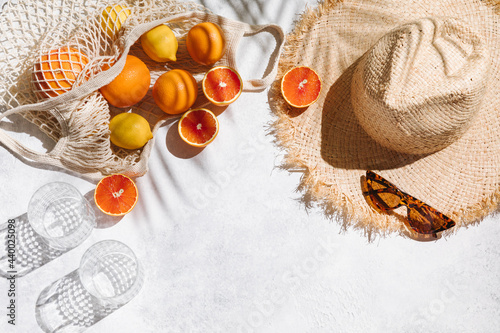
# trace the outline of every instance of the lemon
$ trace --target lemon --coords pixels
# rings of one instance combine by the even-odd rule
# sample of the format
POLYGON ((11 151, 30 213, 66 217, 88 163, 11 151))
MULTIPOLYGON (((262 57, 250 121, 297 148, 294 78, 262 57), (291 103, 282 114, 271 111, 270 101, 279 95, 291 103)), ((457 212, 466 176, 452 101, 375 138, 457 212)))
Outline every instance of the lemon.
POLYGON ((111 133, 110 139, 112 143, 119 147, 127 149, 138 149, 144 146, 153 136, 148 121, 140 115, 133 113, 120 113, 111 119, 109 126, 111 133))
POLYGON ((109 6, 105 8, 101 14, 101 27, 104 32, 111 38, 115 36, 121 28, 126 19, 130 16, 131 12, 129 8, 119 5, 115 5, 113 6, 109 6))
POLYGON ((176 61, 176 55, 178 48, 178 42, 172 30, 166 25, 163 24, 156 27, 145 33, 141 37, 141 42, 143 49, 148 56, 155 61, 160 62, 172 61, 176 61))

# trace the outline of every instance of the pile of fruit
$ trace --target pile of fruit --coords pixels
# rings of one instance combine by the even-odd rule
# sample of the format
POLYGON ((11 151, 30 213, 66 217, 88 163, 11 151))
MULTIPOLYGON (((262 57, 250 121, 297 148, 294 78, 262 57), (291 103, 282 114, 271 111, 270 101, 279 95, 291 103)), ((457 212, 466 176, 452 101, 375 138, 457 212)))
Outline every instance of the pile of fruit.
MULTIPOLYGON (((171 115, 184 114, 179 122, 179 134, 184 141, 193 146, 204 147, 214 140, 218 132, 218 119, 209 109, 190 110, 198 96, 197 82, 191 73, 182 69, 174 69, 166 72, 157 79, 152 89, 152 95, 157 106, 164 112, 171 115)), ((44 99, 58 96, 72 89, 78 76, 89 62, 88 57, 76 48, 63 47, 51 51, 41 57, 35 65, 33 73, 35 90, 39 98, 44 99)), ((110 105, 119 108, 129 108, 142 100, 149 90, 151 78, 149 68, 140 58, 127 54, 124 67, 120 74, 109 84, 100 88, 100 92, 110 105)), ((186 45, 189 55, 198 63, 207 66, 212 66, 223 57, 225 50, 225 38, 222 30, 216 23, 204 22, 191 27, 186 37, 186 45)), ((111 143, 125 149, 141 149, 153 136, 148 121, 138 114, 125 112, 112 117, 109 126, 111 143)), ((241 93, 243 84, 241 77, 234 69, 219 65, 208 70, 202 82, 203 93, 209 101, 215 105, 227 105, 235 101, 241 93)), ((140 41, 143 51, 155 62, 175 62, 177 58, 178 41, 172 30, 164 23, 141 35, 140 41)), ((110 38, 115 38, 131 13, 130 9, 115 4, 104 9, 100 16, 101 30, 110 38)))
MULTIPOLYGON (((171 115, 182 115, 178 123, 178 131, 182 140, 195 147, 205 147, 216 138, 219 128, 217 117, 207 108, 191 109, 198 97, 198 84, 190 72, 183 69, 172 69, 159 76, 154 83, 152 93, 155 104, 165 113, 171 115)), ((41 99, 53 98, 71 90, 89 62, 89 57, 76 47, 66 47, 52 50, 41 56, 33 69, 33 85, 37 96, 41 99)), ((98 90, 109 104, 117 108, 128 108, 140 102, 150 89, 151 77, 149 68, 140 58, 127 54, 122 72, 113 81, 98 90)), ((223 57, 226 49, 224 32, 217 24, 210 22, 203 22, 191 27, 186 36, 186 47, 189 55, 195 62, 205 66, 212 66, 223 57)), ((104 213, 111 215, 123 215, 132 210, 137 200, 137 189, 131 179, 122 175, 112 175, 102 179, 97 186, 94 197, 97 205, 104 213)), ((116 115, 109 121, 110 142, 120 148, 134 150, 142 148, 153 136, 149 123, 143 116, 132 112, 124 112, 116 115)), ((225 66, 216 66, 207 70, 201 83, 203 94, 213 104, 219 106, 229 105, 239 97, 243 88, 243 82, 236 70, 225 66)), ((305 107, 313 103, 319 95, 321 88, 321 82, 315 72, 307 67, 296 67, 283 76, 281 91, 286 101, 293 107, 305 107)), ((160 63, 177 61, 178 40, 169 25, 161 24, 140 36, 140 43, 145 54, 154 61, 160 63)), ((100 29, 108 38, 115 39, 131 14, 131 10, 120 5, 112 5, 104 9, 100 16, 100 29)), ((101 70, 107 70, 110 66, 104 66, 101 70)))

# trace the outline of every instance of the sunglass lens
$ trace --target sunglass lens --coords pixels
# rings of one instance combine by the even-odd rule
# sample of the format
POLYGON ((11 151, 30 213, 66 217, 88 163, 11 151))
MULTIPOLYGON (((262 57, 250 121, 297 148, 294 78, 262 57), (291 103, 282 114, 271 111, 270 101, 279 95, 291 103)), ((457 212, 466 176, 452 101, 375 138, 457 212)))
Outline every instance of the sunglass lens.
POLYGON ((368 185, 366 179, 363 179, 361 183, 362 185, 362 189, 364 197, 368 204, 374 209, 378 212, 381 213, 384 211, 377 206, 379 205, 374 202, 375 199, 374 196, 370 194, 371 187, 368 185))
POLYGON ((432 234, 443 231, 452 227, 456 224, 453 221, 442 214, 436 211, 431 207, 426 205, 422 206, 419 206, 418 209, 414 208, 408 208, 408 219, 411 226, 416 232, 424 234, 432 234))
POLYGON ((401 202, 401 198, 396 194, 394 194, 390 188, 385 184, 376 180, 368 179, 365 178, 362 182, 362 188, 368 203, 378 211, 385 211, 394 209, 400 206, 401 202))
POLYGON ((393 209, 397 208, 400 204, 401 199, 400 198, 400 197, 392 193, 384 192, 383 193, 379 193, 377 194, 380 199, 385 205, 388 209, 393 209))
POLYGON ((434 233, 433 228, 433 221, 434 220, 430 221, 425 217, 421 215, 423 214, 415 209, 408 209, 408 221, 413 230, 419 233, 426 234, 430 234, 434 233))

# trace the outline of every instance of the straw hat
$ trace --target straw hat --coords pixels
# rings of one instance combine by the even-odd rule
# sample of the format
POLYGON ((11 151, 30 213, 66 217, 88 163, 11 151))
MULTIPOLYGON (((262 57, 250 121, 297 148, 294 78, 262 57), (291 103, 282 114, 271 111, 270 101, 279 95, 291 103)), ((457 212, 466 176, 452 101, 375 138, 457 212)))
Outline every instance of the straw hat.
POLYGON ((371 208, 362 195, 360 180, 367 170, 373 170, 405 192, 423 201, 456 221, 455 229, 477 222, 497 209, 500 197, 500 49, 499 13, 500 2, 475 0, 326 0, 316 8, 306 10, 289 36, 280 63, 278 77, 270 92, 271 106, 278 116, 275 126, 278 143, 287 150, 286 167, 305 171, 299 186, 307 191, 305 197, 319 201, 328 213, 342 215, 344 227, 355 226, 369 233, 408 232, 402 221, 407 211, 401 207, 392 214, 381 214, 371 208), (323 89, 317 102, 304 110, 289 107, 281 96, 279 81, 286 70, 299 65, 312 67, 322 79, 323 89))

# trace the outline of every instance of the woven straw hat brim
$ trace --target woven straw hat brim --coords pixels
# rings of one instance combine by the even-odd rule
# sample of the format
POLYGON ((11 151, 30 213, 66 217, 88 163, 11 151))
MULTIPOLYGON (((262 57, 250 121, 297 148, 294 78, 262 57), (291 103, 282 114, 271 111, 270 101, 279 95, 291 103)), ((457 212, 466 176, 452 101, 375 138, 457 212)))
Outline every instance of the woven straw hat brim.
POLYGON ((300 186, 306 190, 306 195, 321 203, 327 212, 340 214, 345 227, 358 227, 369 233, 386 234, 392 232, 408 233, 403 221, 407 211, 403 207, 390 214, 378 214, 367 204, 361 192, 360 181, 366 170, 371 169, 411 195, 423 201, 455 220, 457 229, 477 222, 497 209, 500 198, 500 78, 500 33, 498 24, 500 5, 498 1, 462 0, 326 0, 314 9, 306 9, 289 35, 280 63, 277 79, 270 92, 271 107, 279 117, 274 125, 278 142, 287 152, 285 166, 305 171, 300 186), (350 94, 352 74, 359 59, 384 35, 400 25, 430 16, 455 17, 471 25, 483 38, 489 48, 491 65, 487 90, 481 109, 468 130, 460 139, 438 152, 420 156, 398 153, 376 143, 360 126, 352 109, 350 94), (308 66, 317 71, 323 81, 323 89, 317 102, 304 110, 290 108, 281 96, 279 80, 288 69, 300 65, 308 66))

